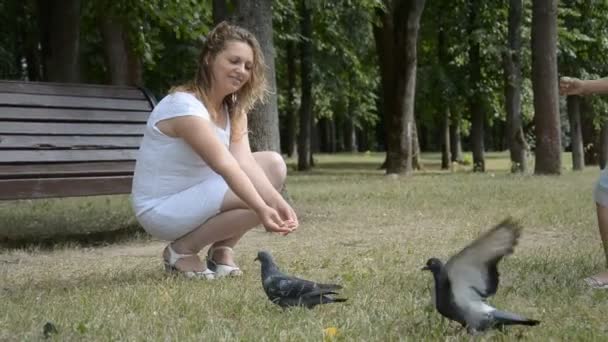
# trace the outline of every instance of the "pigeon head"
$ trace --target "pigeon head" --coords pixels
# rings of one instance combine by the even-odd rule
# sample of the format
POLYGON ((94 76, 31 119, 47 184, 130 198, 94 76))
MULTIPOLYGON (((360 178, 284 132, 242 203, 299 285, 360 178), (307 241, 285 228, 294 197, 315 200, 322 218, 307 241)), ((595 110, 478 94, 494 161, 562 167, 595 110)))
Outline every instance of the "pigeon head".
POLYGON ((271 255, 269 252, 265 251, 259 251, 256 258, 255 257, 254 261, 260 261, 261 264, 265 264, 272 263, 273 260, 271 255))
POLYGON ((429 271, 430 271, 435 274, 439 273, 443 267, 443 265, 442 261, 436 258, 431 258, 427 260, 426 265, 420 270, 429 271))
POLYGON ((259 251, 255 260, 260 262, 261 264, 262 278, 264 279, 273 274, 279 271, 279 270, 272 257, 270 253, 266 251, 259 251))

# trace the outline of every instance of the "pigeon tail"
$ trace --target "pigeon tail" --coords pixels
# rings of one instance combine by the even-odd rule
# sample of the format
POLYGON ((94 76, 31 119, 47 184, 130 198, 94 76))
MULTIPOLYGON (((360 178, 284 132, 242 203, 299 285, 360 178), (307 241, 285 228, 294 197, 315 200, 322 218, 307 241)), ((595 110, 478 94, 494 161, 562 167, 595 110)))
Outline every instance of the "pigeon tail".
POLYGON ((330 302, 332 303, 345 302, 349 299, 347 298, 330 298, 331 301, 330 302))
POLYGON ((338 290, 344 288, 340 285, 338 284, 323 284, 317 283, 318 288, 324 290, 338 290))
POLYGON ((538 325, 541 321, 526 318, 521 316, 517 314, 512 313, 498 310, 492 312, 493 319, 497 325, 522 325, 533 326, 538 325))

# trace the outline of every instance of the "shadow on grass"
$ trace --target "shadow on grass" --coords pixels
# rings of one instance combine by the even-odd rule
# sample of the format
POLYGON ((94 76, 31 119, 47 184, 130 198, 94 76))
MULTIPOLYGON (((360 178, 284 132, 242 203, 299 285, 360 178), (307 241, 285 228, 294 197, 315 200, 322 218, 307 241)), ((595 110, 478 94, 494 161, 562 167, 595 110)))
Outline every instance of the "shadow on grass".
POLYGON ((64 246, 79 247, 92 247, 103 246, 121 242, 148 239, 148 234, 138 225, 134 224, 113 230, 105 231, 63 234, 42 237, 33 235, 15 238, 4 237, 0 237, 0 248, 9 249, 35 249, 50 250, 64 246))

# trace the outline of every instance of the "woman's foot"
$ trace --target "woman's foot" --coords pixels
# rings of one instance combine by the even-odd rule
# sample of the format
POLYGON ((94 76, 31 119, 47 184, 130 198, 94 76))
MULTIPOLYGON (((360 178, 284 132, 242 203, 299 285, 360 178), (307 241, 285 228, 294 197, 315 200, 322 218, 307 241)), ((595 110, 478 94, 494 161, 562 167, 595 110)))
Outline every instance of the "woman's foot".
POLYGON ((165 249, 163 253, 163 258, 165 262, 165 267, 168 272, 179 273, 189 278, 213 279, 215 275, 213 271, 209 270, 202 262, 197 254, 182 254, 175 251, 170 243, 165 249))
POLYGON ((595 289, 608 289, 608 271, 605 271, 589 277, 588 277, 584 279, 588 286, 595 289))
POLYGON ((234 261, 234 253, 232 249, 226 246, 220 246, 216 247, 211 247, 211 254, 209 255, 210 259, 214 261, 215 263, 229 266, 233 267, 237 267, 234 261))
POLYGON ((207 258, 207 267, 215 272, 217 277, 224 277, 226 276, 237 277, 242 275, 242 272, 239 267, 235 264, 233 255, 234 253, 231 247, 227 246, 212 246, 209 250, 207 258))

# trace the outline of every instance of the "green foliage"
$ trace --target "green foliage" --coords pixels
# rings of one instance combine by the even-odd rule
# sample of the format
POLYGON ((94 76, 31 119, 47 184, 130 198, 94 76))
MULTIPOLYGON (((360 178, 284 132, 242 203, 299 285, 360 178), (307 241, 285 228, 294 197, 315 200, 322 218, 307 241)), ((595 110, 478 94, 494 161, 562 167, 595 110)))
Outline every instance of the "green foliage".
POLYGON ((211 2, 191 0, 181 1, 145 0, 135 0, 115 1, 105 0, 85 2, 83 10, 83 28, 81 35, 84 42, 83 47, 84 60, 87 61, 89 78, 101 82, 106 81, 107 71, 103 59, 102 38, 98 28, 100 18, 104 16, 120 22, 125 25, 129 41, 137 56, 141 59, 144 69, 144 84, 158 95, 162 95, 169 87, 193 78, 201 38, 211 28, 211 2))
MULTIPOLYGON (((571 0, 563 0, 561 4, 559 15, 559 46, 558 59, 561 76, 572 76, 584 79, 595 79, 608 76, 608 28, 608 23, 606 19, 608 15, 608 1, 604 0, 593 1, 571 0)), ((588 99, 592 112, 586 115, 591 114, 595 127, 599 128, 608 117, 608 101, 601 97, 593 97, 588 99)))
MULTIPOLYGON (((313 84, 314 114, 316 119, 328 118, 339 121, 352 116, 357 127, 361 128, 365 125, 374 125, 379 119, 376 105, 379 76, 373 37, 371 31, 371 24, 377 1, 342 1, 338 2, 308 1, 312 11, 313 37, 302 37, 299 30, 299 16, 297 8, 297 1, 288 0, 275 3, 274 10, 275 45, 283 48, 278 50, 277 77, 279 92, 279 103, 280 113, 286 105, 285 94, 287 90, 286 57, 285 46, 290 42, 298 42, 304 39, 311 39, 313 46, 313 84)), ((296 102, 300 101, 296 91, 296 102)), ((297 56, 301 56, 298 49, 297 56)))

